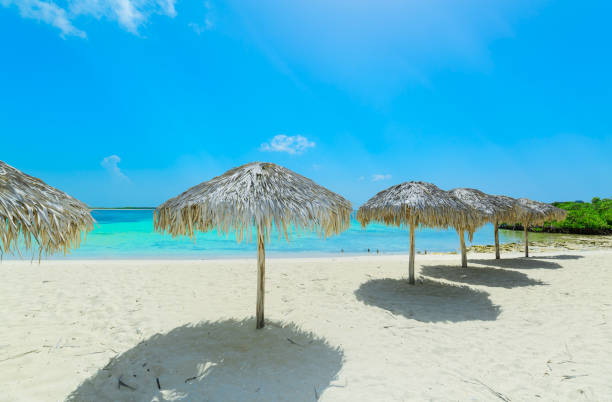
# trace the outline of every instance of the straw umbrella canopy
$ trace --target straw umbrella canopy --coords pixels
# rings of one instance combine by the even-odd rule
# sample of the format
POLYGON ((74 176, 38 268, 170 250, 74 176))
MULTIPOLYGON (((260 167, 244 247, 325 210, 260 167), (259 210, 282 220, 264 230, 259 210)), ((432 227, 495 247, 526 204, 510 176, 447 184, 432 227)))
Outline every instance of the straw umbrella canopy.
POLYGON ((256 231, 258 250, 258 278, 256 316, 257 328, 264 327, 264 298, 265 244, 269 239, 273 227, 289 241, 294 230, 298 233, 308 231, 316 232, 322 237, 340 233, 350 226, 351 203, 339 195, 288 169, 271 163, 254 162, 234 168, 219 176, 195 186, 160 205, 156 210, 154 216, 154 226, 157 231, 168 231, 173 237, 188 236, 194 240, 196 232, 206 232, 214 229, 223 234, 235 232, 238 242, 244 239, 251 241, 252 231, 256 231))
POLYGON ((494 225, 495 249, 496 259, 500 259, 499 232, 499 224, 503 222, 517 222, 517 214, 516 199, 508 196, 500 195, 493 195, 501 204, 507 206, 511 207, 504 212, 497 215, 494 225))
POLYGON ((498 223, 514 215, 514 200, 509 197, 489 195, 479 190, 470 188, 457 188, 449 191, 451 194, 476 211, 478 219, 473 222, 471 228, 456 228, 460 238, 460 242, 462 258, 462 267, 467 267, 467 257, 464 237, 464 233, 467 229, 471 242, 475 229, 487 223, 494 223, 495 244, 496 258, 499 259, 499 246, 498 223))
POLYGON ((414 236, 415 227, 419 225, 436 228, 445 228, 452 227, 471 228, 479 218, 474 210, 447 192, 430 183, 412 181, 396 185, 380 192, 373 197, 360 207, 357 213, 357 219, 364 228, 371 221, 393 226, 409 226, 410 237, 409 280, 410 285, 415 283, 414 266, 415 253, 414 236))
POLYGON ((26 174, 0 160, 0 255, 16 251, 20 253, 18 242, 21 237, 26 251, 32 250, 33 246, 37 247, 40 258, 43 254, 47 255, 57 252, 67 253, 80 245, 82 234, 93 230, 94 222, 89 209, 85 204, 61 191, 46 184, 39 179, 26 174))
POLYGON ((567 215, 567 211, 549 204, 545 204, 545 208, 547 211, 547 217, 546 221, 562 221, 566 219, 567 215))
POLYGON ((524 198, 516 199, 515 205, 516 213, 516 221, 520 221, 523 226, 524 231, 525 253, 525 257, 529 257, 528 244, 528 229, 529 225, 535 225, 544 223, 545 221, 556 220, 563 220, 566 216, 566 211, 548 204, 524 198))

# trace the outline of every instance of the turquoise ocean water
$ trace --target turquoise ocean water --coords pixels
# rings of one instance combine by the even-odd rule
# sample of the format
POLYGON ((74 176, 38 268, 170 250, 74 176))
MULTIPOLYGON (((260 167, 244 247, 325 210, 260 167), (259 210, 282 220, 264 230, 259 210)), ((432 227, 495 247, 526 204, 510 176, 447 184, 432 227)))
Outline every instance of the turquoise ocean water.
MULTIPOLYGON (((66 257, 59 255, 50 258, 89 259, 174 258, 187 259, 230 257, 254 257, 257 244, 237 243, 234 236, 219 235, 215 232, 198 234, 195 244, 188 238, 174 239, 169 235, 162 235, 153 231, 153 210, 94 210, 92 214, 97 222, 97 226, 87 237, 86 241, 76 250, 66 257)), ((363 229, 357 221, 353 220, 350 228, 341 234, 322 240, 315 234, 295 235, 290 243, 275 234, 266 249, 267 257, 336 255, 349 254, 367 254, 369 249, 374 254, 378 249, 382 254, 407 253, 409 248, 408 230, 372 224, 363 229)), ((456 232, 452 230, 436 230, 424 228, 416 232, 416 251, 441 252, 456 251, 459 247, 459 241, 456 232)), ((493 227, 488 225, 476 232, 472 244, 493 244, 493 227)), ((500 231, 500 239, 501 243, 521 241, 522 232, 500 231)), ((16 256, 4 256, 12 259, 16 256)))

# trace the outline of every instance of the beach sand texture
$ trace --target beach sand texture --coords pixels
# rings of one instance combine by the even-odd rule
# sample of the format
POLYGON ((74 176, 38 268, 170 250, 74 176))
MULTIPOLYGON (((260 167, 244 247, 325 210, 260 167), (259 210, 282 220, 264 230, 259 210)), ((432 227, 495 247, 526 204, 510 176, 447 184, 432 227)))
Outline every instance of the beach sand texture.
POLYGON ((0 401, 56 401, 70 398, 77 401, 210 400, 364 401, 383 400, 510 400, 514 401, 549 400, 612 400, 612 250, 551 252, 524 259, 517 252, 495 261, 490 254, 469 254, 470 268, 460 269, 457 255, 417 255, 417 277, 423 280, 414 287, 407 284, 407 256, 383 256, 334 258, 268 259, 266 275, 266 329, 254 330, 256 260, 175 261, 112 260, 23 262, 7 260, 0 264, 0 309, 2 320, 0 335, 0 401))

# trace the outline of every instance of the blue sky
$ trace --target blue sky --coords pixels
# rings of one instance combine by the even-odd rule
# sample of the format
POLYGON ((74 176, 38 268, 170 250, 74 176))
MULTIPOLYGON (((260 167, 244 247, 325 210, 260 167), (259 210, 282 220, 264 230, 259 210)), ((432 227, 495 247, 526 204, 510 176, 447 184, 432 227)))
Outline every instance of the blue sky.
POLYGON ((260 159, 284 165, 349 198, 357 206, 378 191, 404 180, 431 181, 442 188, 473 187, 492 193, 550 201, 612 196, 612 29, 608 20, 612 10, 610 2, 542 1, 323 1, 49 0, 0 0, 0 159, 59 188, 92 205, 155 205, 236 165, 260 159))

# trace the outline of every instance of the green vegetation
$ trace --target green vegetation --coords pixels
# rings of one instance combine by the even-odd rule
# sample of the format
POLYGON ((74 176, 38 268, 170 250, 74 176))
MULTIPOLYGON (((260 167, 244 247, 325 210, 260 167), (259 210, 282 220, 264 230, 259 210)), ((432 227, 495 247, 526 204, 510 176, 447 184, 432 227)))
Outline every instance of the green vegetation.
MULTIPOLYGON (((544 225, 530 228, 531 231, 538 232, 570 233, 585 234, 612 234, 612 198, 604 198, 594 197, 590 203, 579 201, 569 202, 554 202, 551 204, 568 212, 567 218, 563 221, 546 222, 544 225)), ((503 228, 510 229, 522 229, 521 225, 503 225, 503 228)))

